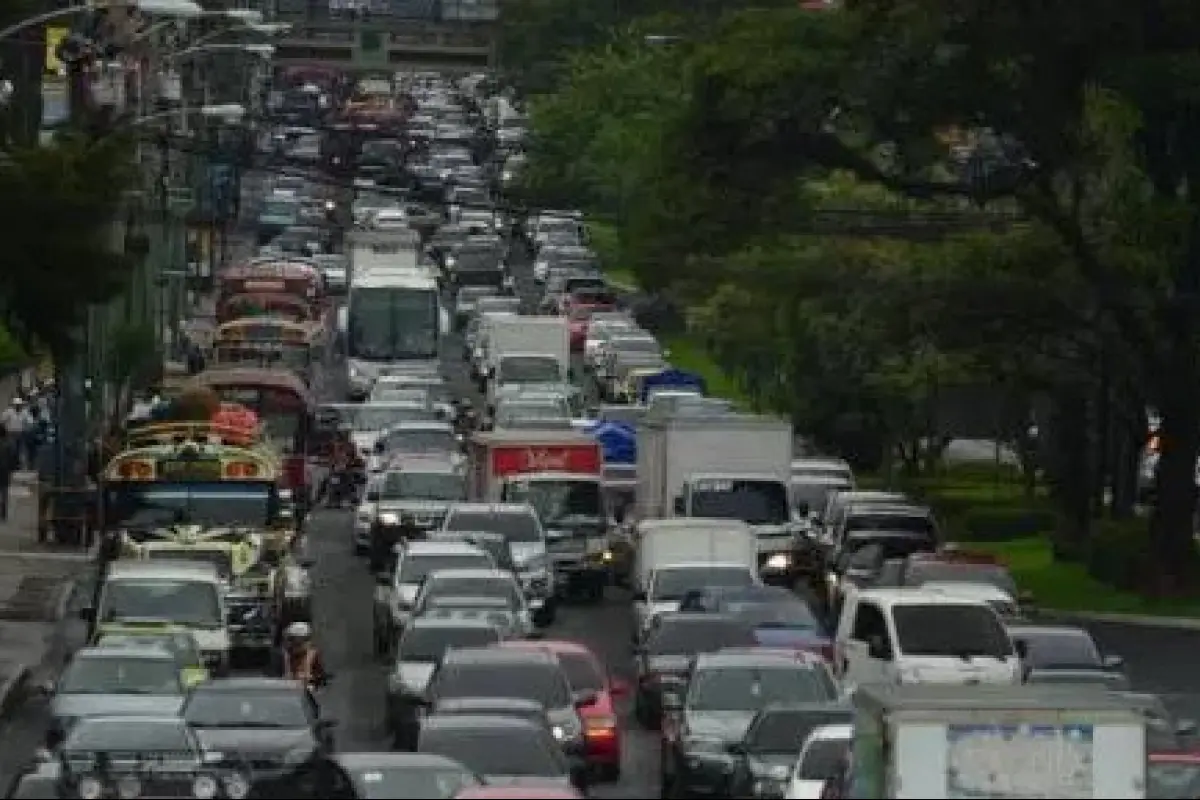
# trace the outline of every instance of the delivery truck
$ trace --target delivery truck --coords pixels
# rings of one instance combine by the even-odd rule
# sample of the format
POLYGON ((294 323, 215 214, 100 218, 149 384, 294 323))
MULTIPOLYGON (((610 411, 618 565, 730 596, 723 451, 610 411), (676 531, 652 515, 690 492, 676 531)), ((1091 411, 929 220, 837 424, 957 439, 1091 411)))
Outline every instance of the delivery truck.
POLYGON ((902 800, 968 798, 1103 798, 1107 800, 1146 797, 1146 721, 1135 699, 1089 687, 1063 685, 957 686, 912 684, 896 686, 868 685, 859 689, 853 697, 852 792, 840 796, 902 800))
POLYGON ((749 524, 756 534, 763 579, 788 585, 807 576, 807 572, 817 568, 806 524, 791 512, 788 487, 793 451, 793 433, 790 423, 773 417, 745 414, 696 414, 665 410, 646 413, 637 425, 638 459, 638 484, 637 505, 639 518, 694 517, 737 519, 749 524))
POLYGON ((601 448, 598 442, 590 436, 570 430, 519 429, 475 433, 469 442, 468 495, 474 501, 497 502, 502 498, 505 481, 518 475, 537 473, 566 473, 574 475, 600 475, 603 465, 601 448))
POLYGON ((487 350, 480 389, 486 396, 489 406, 494 404, 497 393, 503 387, 517 385, 566 383, 571 379, 570 364, 569 321, 563 316, 504 316, 491 322, 487 344, 487 350))

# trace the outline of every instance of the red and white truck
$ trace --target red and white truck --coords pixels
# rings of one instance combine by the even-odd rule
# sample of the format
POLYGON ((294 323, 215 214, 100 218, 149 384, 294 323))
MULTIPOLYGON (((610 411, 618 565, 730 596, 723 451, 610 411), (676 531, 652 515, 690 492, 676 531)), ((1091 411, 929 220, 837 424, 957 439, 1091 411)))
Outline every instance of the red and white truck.
POLYGON ((534 473, 565 473, 600 476, 603 465, 602 449, 599 443, 589 435, 572 431, 548 430, 506 430, 475 434, 469 443, 468 495, 474 501, 500 502, 506 478, 534 473))

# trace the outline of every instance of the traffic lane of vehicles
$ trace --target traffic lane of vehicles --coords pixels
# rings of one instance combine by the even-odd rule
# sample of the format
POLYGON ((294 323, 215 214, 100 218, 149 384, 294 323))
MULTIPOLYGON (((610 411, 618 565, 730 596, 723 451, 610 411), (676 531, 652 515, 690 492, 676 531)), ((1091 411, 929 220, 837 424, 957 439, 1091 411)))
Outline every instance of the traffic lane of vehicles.
POLYGON ((1200 721, 1200 684, 1196 679, 1195 664, 1200 663, 1200 631, 1102 622, 1082 622, 1083 626, 1091 632, 1102 652, 1116 654, 1124 657, 1125 669, 1135 690, 1160 694, 1169 709, 1177 718, 1200 721))

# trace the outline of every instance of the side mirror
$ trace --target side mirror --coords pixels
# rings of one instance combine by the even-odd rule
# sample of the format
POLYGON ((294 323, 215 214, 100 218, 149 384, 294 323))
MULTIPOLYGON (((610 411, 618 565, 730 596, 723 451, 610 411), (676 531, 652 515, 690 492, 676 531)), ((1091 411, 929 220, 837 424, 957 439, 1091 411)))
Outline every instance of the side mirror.
POLYGON ((1014 647, 1017 654, 1020 659, 1024 660, 1028 658, 1028 644, 1026 640, 1018 639, 1014 643, 1014 647))
POLYGON ((378 502, 380 499, 380 493, 373 491, 366 494, 366 500, 369 502, 378 502))
POLYGON ((886 640, 881 635, 873 635, 867 641, 868 649, 868 653, 871 658, 882 660, 890 660, 892 656, 886 640))
POLYGON ((372 451, 376 454, 380 454, 380 455, 384 453, 384 444, 382 441, 378 441, 373 444, 372 451))
POLYGON ((84 607, 79 609, 79 619, 90 624, 94 622, 96 615, 96 610, 91 607, 84 607))
POLYGON ((675 514, 681 516, 686 513, 686 508, 684 499, 682 496, 674 497, 673 504, 673 510, 675 514))
POLYGON ((598 699, 597 692, 590 690, 586 690, 576 693, 573 701, 575 708, 580 709, 586 708, 595 705, 598 699))
POLYGON ((794 511, 796 520, 799 521, 803 518, 807 518, 811 517, 811 513, 809 503, 805 501, 802 501, 797 503, 794 511))
POLYGON ((36 689, 37 693, 44 697, 50 697, 54 695, 56 691, 56 683, 52 680, 46 680, 37 685, 36 689))
POLYGON ((322 719, 317 722, 317 727, 319 730, 326 731, 332 730, 338 726, 338 721, 333 719, 322 719))
POLYGON ((643 603, 647 602, 647 595, 645 591, 638 591, 634 592, 632 597, 635 602, 639 602, 643 603))
POLYGON ((1035 604, 1035 598, 1033 592, 1026 590, 1018 592, 1017 601, 1020 606, 1026 608, 1035 604))
POLYGON ((375 575, 375 582, 377 586, 382 586, 391 587, 393 580, 393 574, 385 572, 380 572, 375 575))
POLYGON ((1114 671, 1122 669, 1124 665, 1124 660, 1122 656, 1116 655, 1108 655, 1103 658, 1103 665, 1105 669, 1114 671))
POLYGON ((638 657, 642 656, 646 653, 646 649, 641 643, 634 642, 631 646, 631 653, 634 657, 638 657))
POLYGON ((615 697, 623 697, 630 694, 631 687, 628 681, 622 678, 613 678, 610 683, 609 692, 615 697))
POLYGON ((1175 733, 1179 736, 1192 736, 1196 734, 1197 730, 1197 725, 1195 721, 1190 719, 1184 719, 1178 721, 1175 727, 1175 733))
POLYGON ((683 699, 677 691, 663 691, 661 698, 661 706, 664 711, 677 711, 683 708, 683 699))
POLYGON ((747 753, 745 745, 741 742, 733 742, 728 744, 726 749, 728 753, 739 756, 747 753))

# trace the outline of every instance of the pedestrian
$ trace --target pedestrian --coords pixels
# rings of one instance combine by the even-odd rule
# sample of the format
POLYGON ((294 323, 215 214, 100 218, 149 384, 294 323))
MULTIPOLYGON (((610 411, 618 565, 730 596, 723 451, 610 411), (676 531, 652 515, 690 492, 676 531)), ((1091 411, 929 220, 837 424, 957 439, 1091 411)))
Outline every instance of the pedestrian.
POLYGON ((0 521, 7 521, 8 517, 10 488, 13 474, 16 468, 18 459, 18 445, 6 431, 0 440, 0 521))
POLYGON ((15 452, 18 463, 12 469, 19 468, 21 455, 28 447, 26 441, 33 431, 33 420, 26 407, 24 399, 18 396, 13 398, 8 408, 0 413, 0 426, 4 429, 8 448, 15 452))

